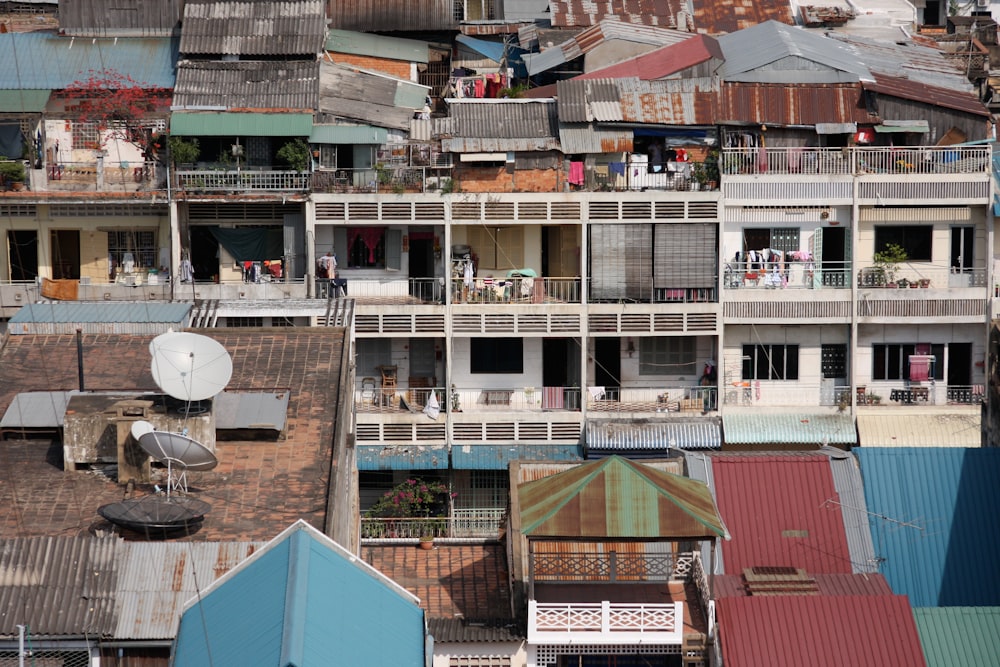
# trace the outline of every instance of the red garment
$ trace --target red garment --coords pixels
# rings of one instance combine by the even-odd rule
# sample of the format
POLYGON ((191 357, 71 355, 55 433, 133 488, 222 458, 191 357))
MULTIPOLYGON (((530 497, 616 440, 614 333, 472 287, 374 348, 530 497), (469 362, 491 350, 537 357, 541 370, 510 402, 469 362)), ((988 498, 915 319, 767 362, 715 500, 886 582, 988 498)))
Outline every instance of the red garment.
POLYGON ((480 78, 474 81, 474 97, 479 98, 483 98, 485 94, 485 81, 480 78))

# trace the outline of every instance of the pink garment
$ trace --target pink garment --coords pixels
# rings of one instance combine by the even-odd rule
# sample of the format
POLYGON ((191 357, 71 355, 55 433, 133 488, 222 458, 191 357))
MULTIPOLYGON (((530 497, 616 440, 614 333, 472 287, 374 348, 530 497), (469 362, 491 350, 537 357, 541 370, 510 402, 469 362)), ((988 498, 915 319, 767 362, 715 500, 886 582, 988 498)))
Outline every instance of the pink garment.
POLYGON ((483 98, 485 94, 485 81, 480 78, 474 81, 474 97, 479 98, 483 98))
POLYGON ((569 179, 569 183, 575 185, 584 185, 584 163, 579 161, 570 162, 569 179))
POLYGON ((924 382, 929 379, 930 363, 930 359, 926 357, 910 357, 910 376, 909 378, 911 382, 924 382))

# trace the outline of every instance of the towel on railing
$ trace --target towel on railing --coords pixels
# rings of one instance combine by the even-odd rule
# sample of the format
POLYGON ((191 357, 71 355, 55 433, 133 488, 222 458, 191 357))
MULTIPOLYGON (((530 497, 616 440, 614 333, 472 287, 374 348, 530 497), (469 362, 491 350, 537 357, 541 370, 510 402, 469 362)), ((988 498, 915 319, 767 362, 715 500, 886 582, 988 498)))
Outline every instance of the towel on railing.
POLYGON ((588 388, 588 393, 592 400, 602 400, 605 396, 606 392, 604 386, 593 386, 588 388))
POLYGON ((909 378, 911 382, 924 382, 929 379, 931 359, 928 357, 915 355, 910 357, 909 363, 910 365, 910 371, 909 378))
POLYGON ((569 176, 569 183, 575 185, 584 185, 584 163, 581 161, 574 161, 570 163, 569 176))

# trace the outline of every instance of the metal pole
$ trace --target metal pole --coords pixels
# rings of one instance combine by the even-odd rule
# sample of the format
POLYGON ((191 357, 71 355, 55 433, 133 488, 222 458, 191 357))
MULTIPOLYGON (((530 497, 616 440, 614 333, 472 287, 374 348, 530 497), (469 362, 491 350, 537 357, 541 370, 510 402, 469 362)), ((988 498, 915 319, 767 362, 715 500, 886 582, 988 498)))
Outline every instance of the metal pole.
POLYGON ((78 362, 78 376, 79 392, 85 392, 83 356, 82 335, 82 329, 77 327, 76 332, 77 360, 78 362))
POLYGON ((24 648, 25 644, 25 625, 17 625, 18 631, 19 648, 18 651, 19 667, 25 667, 25 652, 24 648))

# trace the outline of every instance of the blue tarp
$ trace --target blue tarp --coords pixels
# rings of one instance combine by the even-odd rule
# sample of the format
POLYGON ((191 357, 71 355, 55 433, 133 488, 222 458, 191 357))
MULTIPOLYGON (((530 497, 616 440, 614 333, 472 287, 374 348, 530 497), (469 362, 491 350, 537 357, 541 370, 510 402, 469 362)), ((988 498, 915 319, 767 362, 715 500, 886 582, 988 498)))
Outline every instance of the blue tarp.
POLYGON ((485 57, 498 63, 502 63, 506 49, 508 67, 512 68, 515 77, 524 78, 528 77, 527 69, 522 57, 525 52, 522 48, 498 42, 479 39, 460 34, 456 38, 457 42, 485 57))

